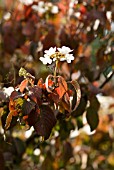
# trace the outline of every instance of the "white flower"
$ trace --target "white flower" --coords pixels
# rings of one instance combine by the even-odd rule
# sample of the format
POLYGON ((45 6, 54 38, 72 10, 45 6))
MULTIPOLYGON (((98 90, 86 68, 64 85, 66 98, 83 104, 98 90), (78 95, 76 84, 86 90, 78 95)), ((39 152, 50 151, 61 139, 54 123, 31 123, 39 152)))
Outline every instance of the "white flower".
POLYGON ((39 5, 34 5, 33 4, 32 9, 42 14, 46 12, 45 5, 44 1, 41 1, 37 4, 39 5))
POLYGON ((70 54, 70 52, 74 51, 72 50, 68 47, 64 46, 61 48, 57 48, 58 51, 56 51, 56 47, 53 48, 52 46, 49 50, 45 50, 44 52, 44 54, 45 52, 44 57, 40 57, 41 62, 42 61, 44 65, 49 64, 50 64, 54 61, 58 60, 59 61, 67 61, 67 63, 71 63, 72 60, 74 60, 74 58, 73 54, 70 54))
POLYGON ((48 11, 52 13, 53 14, 57 14, 59 12, 58 7, 59 6, 54 5, 50 2, 46 2, 46 3, 43 1, 41 1, 37 4, 39 5, 34 5, 33 4, 32 9, 42 14, 46 13, 48 11))
POLYGON ((69 47, 63 46, 61 47, 63 48, 57 48, 59 52, 63 54, 67 54, 73 51, 73 49, 72 51, 69 47))
POLYGON ((48 49, 50 50, 46 50, 44 51, 46 56, 50 56, 54 54, 55 54, 56 50, 56 47, 53 48, 52 46, 51 48, 48 49))
POLYGON ((64 46, 61 48, 57 48, 60 53, 65 55, 63 56, 65 57, 60 58, 60 61, 65 61, 66 59, 67 63, 71 63, 72 60, 74 60, 74 58, 73 54, 68 54, 74 50, 72 50, 68 47, 64 46))
POLYGON ((20 0, 20 2, 26 5, 30 5, 35 1, 33 0, 20 0))
POLYGON ((12 95, 11 94, 14 90, 14 88, 12 87, 7 87, 9 88, 4 87, 3 89, 4 93, 8 96, 12 95))
POLYGON ((52 6, 51 12, 54 14, 57 14, 59 12, 58 7, 59 6, 54 6, 56 5, 52 6))
POLYGON ((53 63, 52 62, 52 58, 51 60, 50 57, 44 57, 46 56, 38 58, 41 60, 44 65, 49 64, 53 63))
POLYGON ((56 50, 56 47, 52 48, 54 47, 52 47, 48 50, 43 51, 45 52, 44 57, 40 57, 40 59, 43 63, 44 65, 49 64, 53 63, 52 62, 52 59, 49 57, 54 54, 55 54, 56 50))
POLYGON ((41 1, 37 4, 39 5, 37 6, 44 7, 45 4, 44 1, 41 1))
POLYGON ((74 60, 74 58, 73 54, 66 54, 65 56, 67 63, 71 63, 72 60, 74 60))

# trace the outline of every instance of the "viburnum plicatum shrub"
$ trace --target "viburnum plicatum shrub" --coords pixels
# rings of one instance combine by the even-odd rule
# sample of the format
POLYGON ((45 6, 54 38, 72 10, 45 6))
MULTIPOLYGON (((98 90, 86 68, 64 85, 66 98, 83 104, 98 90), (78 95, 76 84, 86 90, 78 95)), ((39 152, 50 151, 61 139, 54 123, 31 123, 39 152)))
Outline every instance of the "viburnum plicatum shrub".
POLYGON ((11 94, 9 98, 9 113, 6 119, 5 125, 4 127, 5 131, 9 129, 12 122, 15 117, 15 126, 18 121, 19 121, 21 125, 29 125, 29 127, 33 126, 38 135, 44 137, 45 140, 49 137, 52 130, 60 116, 63 115, 64 119, 69 117, 74 110, 76 110, 76 109, 79 104, 81 96, 81 93, 80 88, 78 82, 74 80, 70 81, 67 82, 64 78, 58 74, 59 72, 59 68, 58 66, 59 62, 63 61, 67 61, 67 63, 71 63, 71 61, 75 59, 74 58, 73 54, 70 53, 74 50, 72 50, 68 47, 64 46, 62 46, 62 48, 51 47, 49 50, 45 50, 44 53, 45 53, 43 57, 40 57, 40 59, 45 65, 50 64, 48 65, 54 64, 54 74, 49 74, 44 82, 42 78, 41 77, 38 81, 36 85, 35 82, 35 77, 28 73, 24 68, 20 68, 19 73, 19 77, 23 76, 24 80, 17 86, 11 94))

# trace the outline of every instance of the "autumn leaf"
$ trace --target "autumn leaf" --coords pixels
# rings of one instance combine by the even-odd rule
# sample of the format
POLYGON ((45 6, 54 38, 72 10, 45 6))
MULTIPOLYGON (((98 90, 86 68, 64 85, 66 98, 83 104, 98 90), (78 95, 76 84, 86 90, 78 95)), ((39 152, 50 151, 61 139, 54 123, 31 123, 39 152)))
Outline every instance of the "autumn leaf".
POLYGON ((70 96, 70 110, 71 110, 71 112, 75 111, 78 106, 80 102, 80 99, 81 99, 81 90, 80 90, 80 87, 78 83, 76 80, 73 80, 73 81, 67 82, 70 84, 74 87, 74 92, 76 92, 74 93, 75 95, 74 96, 70 96), (74 107, 73 107, 73 100, 76 99, 76 101, 74 105, 74 107), (75 93, 76 93, 76 94, 75 93), (76 95, 76 96, 75 96, 76 95), (73 108, 72 108, 73 107, 73 108))
POLYGON ((67 83, 63 77, 59 76, 57 77, 58 79, 57 78, 58 82, 56 83, 58 83, 58 87, 56 88, 55 89, 56 93, 59 95, 59 99, 61 99, 67 90, 67 83))
POLYGON ((36 108, 31 110, 31 111, 28 115, 28 119, 26 119, 27 124, 30 126, 34 126, 39 119, 40 113, 40 109, 37 105, 36 108))
POLYGON ((32 87, 29 87, 29 95, 28 95, 30 99, 31 100, 38 104, 39 105, 43 104, 42 103, 42 89, 40 87, 36 86, 32 87))
POLYGON ((56 123, 56 119, 54 115, 53 111, 50 107, 46 105, 42 105, 42 107, 40 109, 41 113, 40 111, 40 116, 39 116, 37 121, 36 124, 33 125, 38 135, 42 136, 46 139, 48 139, 50 135, 52 129, 55 125, 56 123))
POLYGON ((27 87, 28 83, 28 79, 26 79, 22 81, 19 87, 21 93, 22 92, 23 92, 26 87, 27 87))
POLYGON ((28 115, 31 111, 35 109, 35 107, 36 103, 32 101, 30 101, 24 100, 22 107, 22 111, 23 115, 28 115))
POLYGON ((43 89, 46 89, 45 83, 44 83, 42 78, 41 77, 38 81, 37 86, 43 89))
POLYGON ((10 126, 12 120, 13 114, 14 116, 14 111, 11 111, 8 115, 6 119, 5 130, 7 130, 10 126))
POLYGON ((59 98, 60 99, 61 99, 67 90, 67 83, 63 77, 61 76, 56 76, 56 77, 52 75, 49 75, 46 79, 45 83, 47 91, 50 93, 53 93, 58 94, 59 98))

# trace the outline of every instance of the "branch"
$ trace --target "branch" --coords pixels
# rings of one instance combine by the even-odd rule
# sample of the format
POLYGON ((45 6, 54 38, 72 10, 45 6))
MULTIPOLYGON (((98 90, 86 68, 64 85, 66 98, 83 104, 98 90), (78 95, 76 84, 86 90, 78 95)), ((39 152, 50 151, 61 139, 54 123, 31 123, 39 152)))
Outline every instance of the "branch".
POLYGON ((100 89, 104 87, 110 80, 114 74, 114 70, 111 75, 99 86, 100 89))

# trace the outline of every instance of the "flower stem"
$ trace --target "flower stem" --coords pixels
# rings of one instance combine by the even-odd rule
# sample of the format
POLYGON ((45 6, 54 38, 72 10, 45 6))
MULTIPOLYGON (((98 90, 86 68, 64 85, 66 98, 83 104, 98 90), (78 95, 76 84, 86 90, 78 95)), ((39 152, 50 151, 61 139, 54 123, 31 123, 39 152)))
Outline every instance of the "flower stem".
POLYGON ((57 70, 58 64, 58 60, 56 60, 56 63, 54 73, 54 79, 56 85, 56 80, 57 70))

